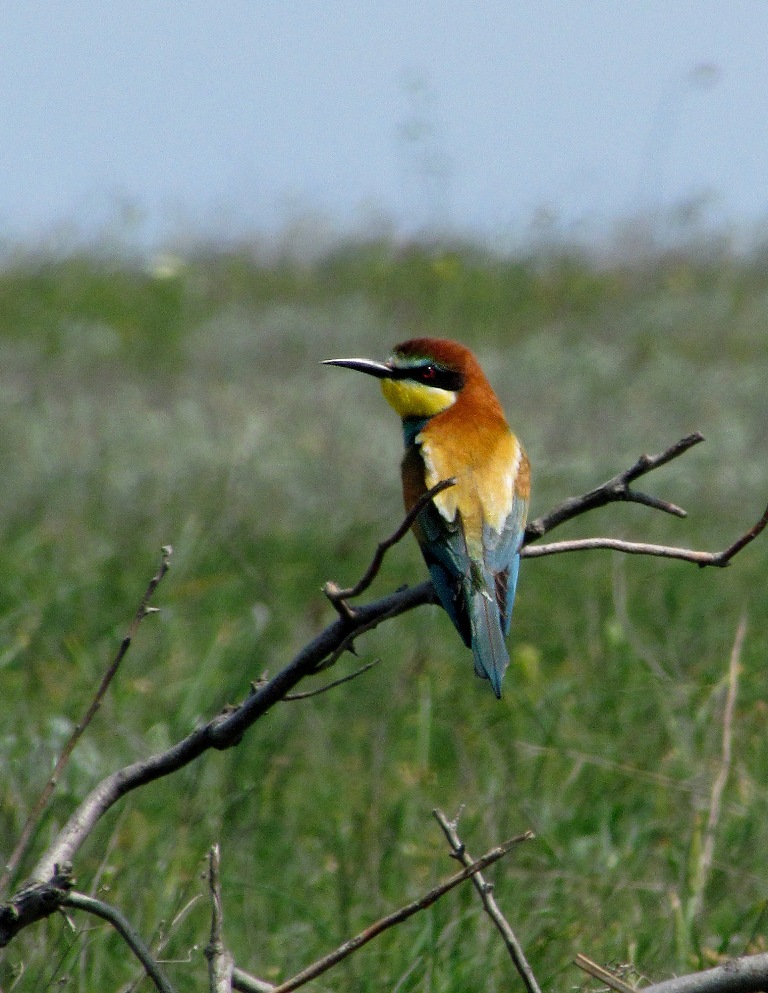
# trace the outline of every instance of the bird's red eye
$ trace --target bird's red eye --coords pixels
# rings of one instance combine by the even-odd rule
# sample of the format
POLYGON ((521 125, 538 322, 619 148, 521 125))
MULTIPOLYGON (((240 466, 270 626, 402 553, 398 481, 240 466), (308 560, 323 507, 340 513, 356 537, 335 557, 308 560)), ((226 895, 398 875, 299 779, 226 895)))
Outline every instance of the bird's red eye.
POLYGON ((427 381, 432 380, 436 377, 437 371, 434 365, 426 365, 422 370, 422 376, 423 380, 427 381))

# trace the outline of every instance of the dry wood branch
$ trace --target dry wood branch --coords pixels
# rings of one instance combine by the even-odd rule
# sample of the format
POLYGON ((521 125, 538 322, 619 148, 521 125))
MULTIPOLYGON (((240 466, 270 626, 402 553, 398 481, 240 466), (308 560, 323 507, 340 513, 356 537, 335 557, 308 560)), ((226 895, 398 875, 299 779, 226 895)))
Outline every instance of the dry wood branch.
MULTIPOLYGON (((581 953, 577 953, 573 963, 586 972, 620 993, 637 993, 637 988, 625 982, 608 969, 600 965, 581 953)), ((647 993, 644 989, 642 993, 647 993)))
POLYGON ((274 989, 273 985, 250 975, 250 974, 241 969, 234 967, 232 977, 232 988, 243 993, 271 993, 274 989))
MULTIPOLYGON (((741 536, 730 546, 716 556, 716 560, 710 564, 724 566, 729 564, 733 557, 754 540, 768 525, 768 505, 762 516, 753 527, 748 530, 741 536)), ((711 563, 701 563, 705 565, 711 563)))
POLYGON ((403 539, 420 513, 436 495, 455 484, 455 479, 451 478, 440 482, 423 494, 405 516, 399 526, 390 536, 379 543, 370 564, 361 578, 354 586, 342 590, 333 582, 326 583, 323 591, 342 616, 351 620, 354 616, 354 610, 345 602, 349 599, 356 597, 369 588, 379 571, 386 553, 390 548, 403 539))
POLYGON ((377 658, 342 677, 320 687, 307 691, 288 694, 284 697, 284 701, 298 701, 322 694, 336 687, 352 680, 363 674, 381 662, 381 659, 377 658))
POLYGON ((24 886, 14 896, 12 901, 0 906, 0 947, 4 947, 22 928, 35 921, 54 913, 62 904, 74 885, 71 863, 53 864, 50 872, 44 880, 24 886))
POLYGON ((722 568, 728 566, 735 555, 755 539, 768 526, 768 506, 759 521, 738 538, 734 543, 721 552, 709 552, 670 546, 633 542, 610 538, 593 538, 549 543, 532 547, 524 547, 521 553, 522 557, 533 558, 570 552, 603 549, 609 549, 629 554, 670 558, 692 562, 702 567, 711 566, 722 568))
POLYGON ((641 993, 760 993, 768 988, 768 952, 728 961, 722 965, 711 969, 670 979, 644 987, 641 993))
MULTIPOLYGON (((254 692, 235 710, 218 716, 166 750, 116 771, 100 782, 82 802, 35 867, 32 876, 32 883, 47 884, 54 877, 56 866, 70 863, 98 820, 125 794, 145 784, 172 773, 193 761, 209 749, 225 749, 238 744, 246 730, 278 702, 302 679, 322 667, 322 662, 344 645, 348 645, 354 636, 422 603, 435 602, 431 583, 423 583, 418 587, 402 590, 356 610, 355 630, 350 632, 348 623, 340 618, 335 621, 302 649, 288 666, 254 692)), ((50 912, 40 900, 33 905, 22 899, 23 890, 4 907, 7 928, 0 927, 0 947, 7 943, 19 930, 50 912), (24 913, 18 913, 17 904, 22 907, 24 913)), ((3 919, 3 908, 0 908, 0 923, 3 919)))
POLYGON ((214 844, 210 849, 208 861, 208 880, 211 903, 211 929, 210 940, 204 952, 209 964, 209 975, 210 993, 231 993, 232 984, 233 961, 223 942, 223 911, 220 880, 220 850, 218 844, 214 844))
MULTIPOLYGON (((472 878, 472 883, 479 895, 485 910, 499 931, 503 939, 515 967, 529 993, 541 993, 534 975, 513 930, 499 908, 493 895, 492 885, 486 882, 482 874, 478 872, 472 878)), ((457 832, 457 818, 449 822, 442 811, 435 809, 433 815, 442 829, 455 857, 465 866, 471 865, 473 862, 457 832)))
POLYGON ((104 902, 77 892, 71 892, 63 902, 62 906, 80 909, 109 922, 120 935, 139 960, 159 993, 175 993, 174 988, 163 974, 148 948, 132 926, 120 911, 104 902))
POLYGON ((420 911, 429 907, 446 893, 475 874, 497 861, 519 844, 533 837, 532 832, 526 832, 496 847, 458 873, 431 890, 420 898, 379 920, 335 950, 291 978, 273 988, 273 993, 288 993, 302 986, 328 970, 386 930, 404 921, 420 911))
POLYGON ((26 851, 29 841, 66 766, 78 742, 98 710, 103 699, 144 618, 151 613, 156 612, 157 608, 150 607, 150 602, 159 584, 169 569, 172 547, 168 545, 162 548, 162 558, 157 572, 150 581, 131 624, 101 682, 82 719, 75 727, 63 749, 52 774, 42 791, 29 815, 15 847, 0 878, 0 893, 4 892, 26 851))
POLYGON ((630 488, 630 484, 640 477, 678 457, 694 446, 704 441, 704 436, 695 431, 656 456, 641 455, 635 464, 587 493, 567 500, 547 514, 529 523, 526 529, 524 544, 530 544, 566 521, 589 511, 613 502, 637 502, 679 517, 686 517, 688 512, 673 504, 645 494, 636 492, 630 488))

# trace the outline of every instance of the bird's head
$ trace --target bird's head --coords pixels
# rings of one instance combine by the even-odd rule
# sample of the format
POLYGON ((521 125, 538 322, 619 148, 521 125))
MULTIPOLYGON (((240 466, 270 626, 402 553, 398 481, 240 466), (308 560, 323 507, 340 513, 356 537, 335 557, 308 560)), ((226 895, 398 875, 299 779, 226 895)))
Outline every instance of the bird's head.
POLYGON ((470 380, 475 380, 481 373, 477 362, 469 349, 453 341, 433 338, 420 338, 407 341, 395 347, 389 359, 385 363, 359 358, 327 360, 323 363, 352 369, 371 375, 381 380, 382 391, 390 404, 403 419, 412 418, 421 419, 435 416, 453 405, 470 380))

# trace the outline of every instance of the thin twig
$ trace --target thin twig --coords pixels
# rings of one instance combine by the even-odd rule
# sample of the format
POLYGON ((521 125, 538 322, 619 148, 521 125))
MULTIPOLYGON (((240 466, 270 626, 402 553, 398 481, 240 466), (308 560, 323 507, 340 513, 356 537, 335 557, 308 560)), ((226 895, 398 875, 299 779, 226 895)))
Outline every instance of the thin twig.
POLYGON ((612 538, 593 538, 564 541, 526 547, 521 550, 521 557, 532 558, 578 551, 608 549, 630 554, 665 557, 692 562, 702 567, 711 566, 722 568, 728 566, 735 555, 755 539, 768 524, 768 507, 757 523, 741 536, 730 546, 721 552, 709 552, 678 547, 626 541, 612 538))
MULTIPOLYGON (((619 993, 637 993, 636 987, 623 981, 612 972, 581 953, 577 953, 573 963, 589 974, 598 979, 619 993)), ((646 993, 646 989, 642 992, 646 993)))
POLYGON ((175 989, 164 975, 151 953, 138 934, 122 913, 114 907, 90 896, 72 891, 63 902, 63 906, 82 910, 107 921, 113 926, 136 956, 160 993, 175 993, 175 989))
MULTIPOLYGON (((177 958, 164 958, 162 954, 167 945, 175 936, 176 929, 181 925, 194 908, 203 898, 201 893, 197 893, 183 905, 179 911, 175 912, 170 922, 161 920, 155 930, 149 945, 151 951, 156 961, 162 965, 168 965, 181 963, 188 964, 193 961, 191 950, 185 957, 177 958)), ((137 977, 129 981, 120 988, 118 993, 134 993, 143 981, 143 970, 137 977)))
POLYGON ((379 543, 370 564, 361 578, 354 586, 342 590, 333 582, 325 583, 324 592, 339 612, 349 620, 354 613, 353 609, 345 602, 349 599, 355 598, 368 589, 379 571, 386 552, 405 536, 422 510, 429 504, 436 495, 448 488, 454 486, 456 481, 453 477, 439 482, 420 497, 407 513, 398 527, 391 535, 379 543))
POLYGON ((757 523, 740 537, 730 546, 718 555, 720 560, 711 564, 718 565, 727 565, 733 557, 756 538, 768 525, 768 506, 767 505, 764 513, 757 523))
POLYGON ((356 678, 381 662, 381 658, 377 658, 354 671, 330 683, 308 691, 286 694, 283 699, 285 701, 296 701, 305 699, 319 695, 356 678))
POLYGON ((223 910, 220 880, 220 850, 218 844, 214 844, 209 851, 208 883, 211 902, 211 926, 210 941, 203 952, 209 963, 209 977, 210 993, 231 993, 232 983, 233 960, 224 943, 223 936, 223 910))
POLYGON ((566 521, 587 511, 615 502, 637 502, 679 517, 687 517, 687 512, 674 504, 631 490, 629 484, 638 478, 680 456, 694 446, 704 441, 704 436, 695 431, 656 456, 641 455, 634 465, 587 493, 567 500, 547 514, 529 523, 526 529, 524 544, 533 542, 566 521))
POLYGON ((446 893, 475 874, 497 861, 519 844, 533 837, 533 833, 529 831, 511 839, 490 851, 469 866, 434 888, 417 900, 382 918, 326 956, 311 965, 293 977, 274 987, 273 993, 289 993, 319 976, 353 953, 386 930, 398 924, 430 906, 446 893))
POLYGON ((173 547, 163 546, 161 562, 158 570, 151 580, 143 596, 132 622, 83 717, 73 730, 60 755, 53 772, 32 809, 23 828, 17 843, 0 878, 0 893, 4 892, 23 857, 33 833, 64 770, 78 742, 98 710, 103 699, 144 618, 158 609, 148 605, 157 587, 168 570, 173 547))
MULTIPOLYGON (((523 981, 528 993, 541 993, 540 989, 522 948, 511 927, 498 906, 492 893, 492 885, 486 882, 482 874, 478 872, 472 878, 472 883, 479 895, 485 910, 502 936, 515 968, 523 981)), ((473 862, 457 832, 457 818, 450 822, 441 810, 435 808, 433 815, 442 829, 455 857, 465 866, 471 865, 473 862)))
POLYGON ((722 748, 720 765, 712 787, 708 818, 701 851, 692 887, 692 894, 689 912, 690 920, 694 919, 702 909, 704 893, 709 877, 713 860, 715 840, 720 817, 723 793, 730 773, 732 754, 733 720, 738 687, 741 654, 747 627, 747 616, 743 613, 738 624, 729 660, 727 691, 723 714, 722 748))

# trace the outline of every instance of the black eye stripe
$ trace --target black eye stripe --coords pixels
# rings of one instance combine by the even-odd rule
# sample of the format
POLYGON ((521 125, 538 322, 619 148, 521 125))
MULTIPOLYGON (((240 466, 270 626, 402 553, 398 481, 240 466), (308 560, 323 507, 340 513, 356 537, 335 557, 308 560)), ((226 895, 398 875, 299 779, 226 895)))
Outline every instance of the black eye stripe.
POLYGON ((409 380, 453 392, 457 392, 464 386, 464 378, 461 373, 454 370, 444 368, 436 364, 428 364, 420 366, 393 368, 391 378, 396 379, 409 380))

